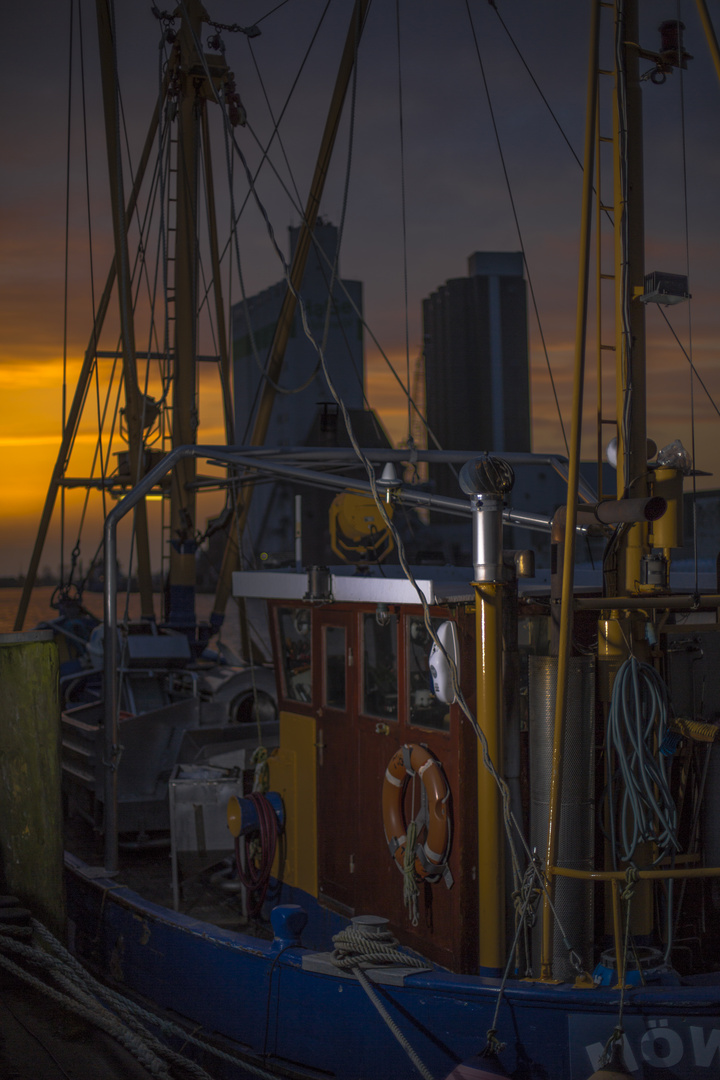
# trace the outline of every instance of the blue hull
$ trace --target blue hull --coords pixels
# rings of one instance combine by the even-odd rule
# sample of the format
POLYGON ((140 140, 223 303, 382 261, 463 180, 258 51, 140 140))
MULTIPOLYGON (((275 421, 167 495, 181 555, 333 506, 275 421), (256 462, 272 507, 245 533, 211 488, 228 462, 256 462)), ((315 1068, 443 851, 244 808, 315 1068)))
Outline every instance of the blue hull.
MULTIPOLYGON (((350 1080, 415 1080, 418 1074, 355 978, 303 970, 302 959, 309 949, 330 950, 330 934, 339 928, 339 918, 326 914, 310 896, 302 899, 310 918, 300 947, 289 938, 267 941, 212 926, 150 903, 108 879, 85 877, 81 861, 66 855, 69 918, 76 953, 164 1010, 173 1012, 268 1068, 286 1068, 350 1080)), ((617 1022, 619 992, 601 988, 577 990, 568 984, 551 986, 513 981, 506 990, 499 1014, 498 1037, 507 1045, 500 1058, 508 1075, 526 1080, 587 1080, 597 1066, 598 1055, 617 1022)), ((628 991, 625 1000, 626 1062, 636 1077, 696 1080, 720 1075, 720 974, 628 991)), ((381 986, 377 991, 390 1015, 434 1076, 440 1080, 482 1048, 496 1005, 500 980, 456 975, 436 970, 409 975, 403 986, 381 986)), ((241 1077, 243 1073, 229 1068, 217 1075, 241 1077)))

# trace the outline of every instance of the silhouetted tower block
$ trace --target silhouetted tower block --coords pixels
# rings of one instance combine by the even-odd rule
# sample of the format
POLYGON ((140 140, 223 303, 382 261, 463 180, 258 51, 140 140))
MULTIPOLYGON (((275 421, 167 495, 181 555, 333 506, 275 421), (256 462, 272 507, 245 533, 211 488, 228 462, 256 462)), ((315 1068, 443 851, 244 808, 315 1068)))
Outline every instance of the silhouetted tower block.
MULTIPOLYGON (((527 336, 527 305, 522 254, 510 252, 476 252, 468 259, 468 277, 449 280, 423 302, 424 348, 428 422, 443 448, 482 451, 530 451, 531 445, 529 371, 527 336)), ((431 467, 431 476, 439 493, 456 496, 460 494, 455 478, 447 467, 431 467)))
MULTIPOLYGON (((284 280, 232 306, 235 439, 239 445, 248 441, 264 381, 260 368, 264 367, 287 286, 284 280), (251 328, 257 356, 252 348, 251 328)), ((295 446, 305 444, 319 404, 332 398, 319 365, 317 351, 305 335, 299 308, 296 312, 279 382, 282 387, 300 392, 277 394, 266 440, 266 446, 295 446)), ((363 409, 364 362, 361 282, 345 280, 334 285, 325 354, 328 370, 338 393, 349 409, 363 409)), ((294 489, 288 484, 262 483, 255 494, 249 517, 249 531, 253 547, 274 554, 292 555, 294 540, 294 489)), ((338 228, 318 218, 313 234, 322 254, 312 245, 300 290, 311 334, 320 345, 324 337, 329 286, 337 247, 338 228)), ((289 228, 291 262, 301 229, 289 228)))

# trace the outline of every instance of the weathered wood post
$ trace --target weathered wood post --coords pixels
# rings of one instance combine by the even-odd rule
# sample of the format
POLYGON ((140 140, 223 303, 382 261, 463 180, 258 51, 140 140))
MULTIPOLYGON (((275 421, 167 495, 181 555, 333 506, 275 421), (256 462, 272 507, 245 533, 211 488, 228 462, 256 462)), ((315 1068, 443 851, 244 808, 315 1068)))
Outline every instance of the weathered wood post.
POLYGON ((52 932, 61 937, 65 935, 65 900, 63 878, 63 853, 60 746, 59 667, 57 646, 50 629, 0 635, 0 890, 18 897, 52 932))

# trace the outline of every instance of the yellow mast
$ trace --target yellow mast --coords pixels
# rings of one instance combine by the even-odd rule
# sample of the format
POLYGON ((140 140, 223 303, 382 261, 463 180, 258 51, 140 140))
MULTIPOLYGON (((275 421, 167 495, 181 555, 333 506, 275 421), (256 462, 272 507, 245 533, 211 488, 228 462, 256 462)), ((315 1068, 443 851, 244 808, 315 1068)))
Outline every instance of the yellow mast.
POLYGON ((563 574, 555 715, 546 858, 548 886, 543 905, 543 918, 541 978, 552 979, 552 958, 553 922, 550 908, 554 883, 552 875, 556 857, 561 776, 561 752, 567 695, 569 661, 572 635, 574 566, 580 456, 591 237, 594 158, 597 115, 598 49, 601 0, 593 0, 590 39, 586 107, 581 236, 576 322, 574 380, 563 574))

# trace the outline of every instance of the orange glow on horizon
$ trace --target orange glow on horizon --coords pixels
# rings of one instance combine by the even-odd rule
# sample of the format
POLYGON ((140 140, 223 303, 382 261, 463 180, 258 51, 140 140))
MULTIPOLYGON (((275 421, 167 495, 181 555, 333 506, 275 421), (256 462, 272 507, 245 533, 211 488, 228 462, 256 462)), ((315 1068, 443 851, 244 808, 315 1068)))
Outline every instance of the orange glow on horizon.
MULTIPOLYGON (((3 511, 0 527, 0 574, 17 574, 26 568, 61 440, 62 359, 41 345, 33 356, 21 360, 15 348, 0 361, 0 501, 3 511)), ((648 433, 661 446, 678 437, 691 446, 688 367, 677 376, 677 352, 662 341, 650 340, 648 367, 651 372, 648 433)), ((370 348, 366 360, 366 394, 371 407, 376 410, 394 446, 403 446, 407 440, 408 414, 405 394, 376 349, 370 348)), ((537 342, 532 341, 531 361, 533 429, 533 448, 539 452, 565 453, 555 404, 544 357, 537 342)), ((200 372, 201 394, 199 442, 222 444, 225 440, 219 380, 215 369, 204 365, 200 372)), ((712 472, 717 456, 717 414, 701 388, 695 385, 696 453, 698 468, 712 472)), ((568 439, 573 355, 573 342, 559 338, 547 344, 568 439)), ((71 476, 88 476, 97 442, 94 420, 97 410, 94 399, 87 401, 69 472, 71 476)), ((595 452, 594 374, 587 373, 583 457, 592 458, 595 452)), ((712 391, 712 368, 718 345, 714 339, 697 337, 695 343, 695 361, 712 391)), ((92 492, 86 513, 89 525, 99 530, 103 515, 103 504, 99 492, 92 492)), ((67 362, 67 409, 71 400, 83 358, 76 352, 67 362)), ((404 345, 389 349, 387 354, 401 381, 405 382, 406 362, 404 345)), ((74 489, 65 493, 67 519, 81 512, 82 494, 74 489)), ((54 538, 48 541, 49 554, 42 564, 54 565, 58 526, 54 526, 54 538)), ((719 486, 715 476, 698 478, 699 489, 719 486)), ((606 387, 608 411, 614 406, 612 384, 606 387)), ((108 375, 112 361, 101 361, 101 378, 108 375)), ((114 453, 124 448, 124 443, 115 435, 114 453)), ((411 352, 411 377, 416 362, 411 352)), ((30 336, 24 347, 31 352, 30 336)), ((207 514, 218 512, 215 504, 207 514)))

